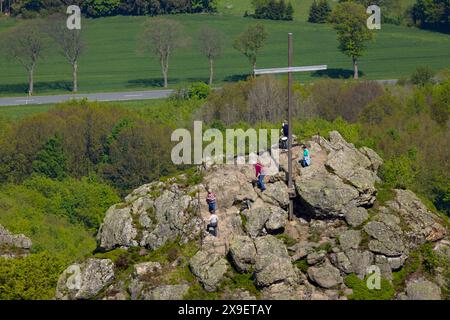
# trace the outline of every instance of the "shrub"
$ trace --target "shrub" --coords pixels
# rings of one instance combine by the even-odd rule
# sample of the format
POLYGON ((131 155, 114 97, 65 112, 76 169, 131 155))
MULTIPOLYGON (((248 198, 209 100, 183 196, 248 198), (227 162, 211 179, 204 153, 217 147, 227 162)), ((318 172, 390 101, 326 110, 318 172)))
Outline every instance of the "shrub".
POLYGON ((427 84, 432 82, 432 78, 434 77, 434 73, 432 69, 427 66, 421 66, 423 67, 418 67, 415 71, 411 76, 411 82, 416 85, 421 86, 423 86, 427 84))
POLYGON ((56 287, 59 276, 65 268, 66 264, 60 256, 48 254, 46 251, 38 254, 33 254, 23 258, 10 259, 0 258, 0 300, 48 300, 54 297, 56 287))
POLYGON ((203 99, 207 98, 210 94, 212 90, 210 86, 207 84, 203 82, 198 82, 190 85, 188 90, 188 94, 190 98, 203 99))
POLYGON ((376 289, 370 290, 366 283, 368 276, 363 280, 359 279, 357 275, 351 274, 344 278, 345 283, 349 288, 353 289, 353 293, 347 297, 351 300, 390 300, 394 298, 395 292, 394 288, 389 281, 383 277, 381 279, 381 289, 376 289))

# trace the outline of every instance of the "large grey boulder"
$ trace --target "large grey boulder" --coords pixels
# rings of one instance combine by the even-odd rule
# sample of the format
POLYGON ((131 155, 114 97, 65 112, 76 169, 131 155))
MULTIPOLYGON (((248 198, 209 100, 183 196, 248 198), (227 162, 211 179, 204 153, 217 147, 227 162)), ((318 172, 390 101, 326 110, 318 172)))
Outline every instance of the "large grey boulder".
POLYGON ((115 276, 114 273, 114 263, 109 259, 89 259, 81 264, 74 264, 68 267, 60 276, 57 284, 56 293, 56 299, 61 300, 71 300, 88 299, 92 298, 104 288, 111 284, 115 276))
POLYGON ((352 207, 348 209, 345 212, 344 216, 346 221, 349 225, 353 227, 357 227, 364 223, 369 217, 369 215, 366 209, 361 207, 352 207))
POLYGON ((124 205, 115 205, 110 207, 106 213, 103 223, 100 227, 98 235, 99 245, 102 248, 109 250, 122 246, 126 247, 137 246, 138 242, 134 239, 137 235, 137 230, 133 225, 133 219, 131 215, 131 208, 127 206, 121 207, 124 205))
POLYGON ((379 221, 372 221, 365 225, 363 230, 373 238, 369 242, 369 248, 372 252, 382 254, 390 257, 401 256, 405 252, 406 248, 403 242, 401 229, 392 226, 379 221))
POLYGON ((32 243, 31 239, 22 234, 13 234, 1 225, 0 226, 0 246, 3 245, 7 245, 12 246, 18 248, 26 249, 30 249, 32 245, 32 243))
POLYGON ((249 272, 253 269, 253 265, 255 264, 256 253, 256 249, 253 241, 250 237, 246 236, 237 236, 230 244, 230 248, 229 250, 231 259, 239 272, 249 272))
POLYGON ((271 206, 264 206, 266 207, 261 207, 244 211, 243 213, 246 218, 245 230, 253 238, 258 236, 263 235, 267 232, 272 232, 284 228, 287 222, 288 217, 287 212, 279 207, 271 206))
POLYGON ((262 237, 256 238, 255 243, 257 255, 256 256, 255 268, 256 284, 261 287, 265 287, 278 282, 285 281, 292 284, 298 280, 298 276, 289 256, 286 247, 282 241, 270 235, 262 237))
POLYGON ((142 299, 145 300, 182 300, 184 296, 189 290, 189 285, 185 284, 179 284, 177 285, 165 285, 147 289, 142 292, 142 299))
POLYGON ((268 287, 262 289, 262 299, 265 300, 309 300, 311 294, 311 290, 305 286, 301 285, 292 284, 288 284, 284 282, 276 283, 268 287))
POLYGON ((357 203, 359 198, 359 193, 357 189, 343 182, 338 176, 329 173, 325 170, 318 170, 314 172, 311 170, 308 176, 306 174, 299 176, 295 180, 295 184, 297 192, 302 201, 305 203, 316 217, 328 217, 332 216, 337 217, 343 215, 344 210, 352 203, 357 203))
POLYGON ((283 181, 278 181, 272 184, 267 184, 265 191, 261 193, 261 198, 266 202, 276 206, 279 206, 285 209, 289 206, 289 194, 287 185, 283 181))
POLYGON ((446 237, 447 231, 439 217, 427 209, 420 199, 412 192, 408 190, 394 190, 395 194, 394 200, 388 202, 387 205, 390 209, 397 212, 402 217, 404 224, 408 226, 408 230, 405 230, 405 236, 408 240, 407 242, 410 247, 413 248, 428 241, 434 242, 446 237))
POLYGON ((339 240, 340 246, 344 252, 350 249, 356 249, 358 248, 361 241, 361 234, 359 230, 348 230, 339 234, 339 240))
MULTIPOLYGON (((355 146, 345 141, 337 131, 330 132, 330 141, 318 136, 314 137, 322 149, 326 150, 327 154, 326 159, 316 158, 312 155, 314 166, 302 171, 300 175, 296 177, 295 182, 296 189, 300 199, 315 217, 341 217, 349 210, 358 207, 368 206, 374 203, 376 196, 375 183, 379 180, 371 160, 364 154, 355 148, 355 146)), ((320 154, 320 149, 315 151, 320 154)))
POLYGON ((307 272, 310 280, 315 283, 321 287, 326 289, 333 288, 341 284, 343 280, 338 269, 334 267, 328 263, 318 266, 310 267, 307 272))
POLYGON ((176 184, 169 189, 154 189, 158 184, 140 187, 127 197, 130 202, 113 206, 107 211, 106 216, 98 234, 99 246, 104 249, 110 250, 116 247, 123 247, 144 246, 154 250, 171 241, 177 241, 185 243, 196 238, 202 230, 202 219, 197 215, 198 201, 187 194, 189 190, 180 190, 176 184))
POLYGON ((206 291, 210 292, 215 291, 222 280, 228 268, 227 262, 221 255, 217 254, 212 254, 208 252, 204 251, 198 251, 190 261, 190 268, 193 274, 197 277, 204 287, 206 291))
POLYGON ((406 300, 440 300, 442 299, 441 295, 441 291, 439 287, 435 284, 427 280, 422 279, 418 279, 409 282, 406 287, 406 300))

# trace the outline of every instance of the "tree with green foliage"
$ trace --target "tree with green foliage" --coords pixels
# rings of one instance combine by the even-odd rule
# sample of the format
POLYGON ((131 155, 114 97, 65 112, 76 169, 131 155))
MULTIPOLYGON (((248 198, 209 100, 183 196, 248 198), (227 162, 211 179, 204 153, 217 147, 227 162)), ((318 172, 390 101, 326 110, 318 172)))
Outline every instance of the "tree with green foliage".
POLYGON ((253 26, 249 26, 248 29, 238 36, 234 43, 234 48, 245 55, 248 59, 253 69, 252 70, 256 69, 256 65, 257 57, 259 52, 264 46, 266 42, 268 37, 268 33, 266 32, 265 28, 262 24, 258 24, 253 26))
POLYGON ((331 21, 335 30, 337 31, 337 38, 339 42, 339 49, 346 55, 352 58, 354 73, 354 79, 359 79, 358 60, 363 54, 366 48, 366 42, 373 39, 373 32, 367 28, 367 20, 368 16, 366 12, 366 8, 362 5, 351 2, 345 2, 337 5, 333 11, 331 17, 331 21))
POLYGON ((431 83, 435 73, 434 72, 430 67, 426 66, 419 66, 414 72, 411 76, 411 83, 412 83, 419 86, 423 86, 429 83, 431 83))
POLYGON ((332 11, 331 7, 328 2, 327 0, 319 0, 319 3, 315 0, 314 1, 310 8, 308 22, 315 23, 326 23, 328 20, 332 11))
POLYGON ((66 175, 66 163, 67 159, 63 149, 62 136, 56 135, 50 138, 40 151, 36 154, 36 158, 32 164, 33 172, 53 179, 57 179, 62 180, 66 175))
POLYGON ((446 0, 417 0, 412 8, 411 12, 412 18, 415 24, 421 28, 437 30, 437 31, 450 32, 450 1, 446 0))
POLYGON ((282 20, 293 20, 294 9, 290 1, 287 5, 285 0, 257 0, 252 2, 253 6, 254 6, 255 10, 253 17, 259 19, 282 20))

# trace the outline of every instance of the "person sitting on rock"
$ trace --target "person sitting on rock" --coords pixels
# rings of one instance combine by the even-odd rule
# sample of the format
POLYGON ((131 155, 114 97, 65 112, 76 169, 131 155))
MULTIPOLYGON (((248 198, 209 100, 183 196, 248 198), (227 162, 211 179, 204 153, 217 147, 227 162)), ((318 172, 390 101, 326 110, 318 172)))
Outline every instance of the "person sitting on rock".
POLYGON ((209 223, 207 226, 207 231, 212 235, 215 237, 217 237, 218 222, 219 220, 218 216, 214 213, 216 212, 211 212, 211 215, 209 219, 209 223))
POLYGON ((311 165, 311 159, 309 150, 307 145, 303 145, 303 157, 300 161, 300 163, 303 168, 307 167, 311 165))
POLYGON ((207 196, 206 201, 208 205, 209 211, 210 213, 214 213, 216 210, 217 205, 217 201, 215 193, 214 194, 210 188, 206 191, 208 192, 207 196))
POLYGON ((261 162, 259 161, 255 164, 255 168, 256 176, 258 179, 258 187, 262 190, 260 191, 265 191, 266 189, 264 182, 265 174, 266 176, 265 168, 261 162))

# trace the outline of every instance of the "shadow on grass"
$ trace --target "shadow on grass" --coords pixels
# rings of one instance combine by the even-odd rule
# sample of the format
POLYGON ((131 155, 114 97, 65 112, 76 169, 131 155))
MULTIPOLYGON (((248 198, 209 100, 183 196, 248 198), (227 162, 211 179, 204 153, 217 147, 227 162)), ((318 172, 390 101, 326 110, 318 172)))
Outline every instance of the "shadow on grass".
MULTIPOLYGON (((326 77, 334 79, 348 79, 353 78, 354 72, 353 70, 344 69, 340 68, 333 68, 335 69, 330 69, 318 71, 312 73, 312 77, 326 77)), ((360 71, 358 72, 359 76, 364 76, 364 72, 360 71)))
POLYGON ((251 75, 249 74, 238 74, 234 75, 228 76, 223 79, 224 82, 233 82, 244 81, 248 79, 251 75))
MULTIPOLYGON (((163 88, 164 86, 164 82, 163 78, 145 78, 141 79, 137 79, 129 80, 127 83, 127 87, 154 87, 163 88)), ((208 83, 209 79, 209 78, 204 77, 200 77, 182 78, 184 79, 177 78, 173 78, 169 77, 168 79, 169 85, 174 85, 185 84, 195 82, 201 82, 208 83)))
MULTIPOLYGON (((53 81, 51 82, 34 82, 34 93, 40 93, 50 91, 58 91, 62 90, 64 91, 68 91, 69 94, 72 90, 72 82, 68 81, 53 81)), ((28 83, 21 83, 19 84, 12 84, 0 85, 0 92, 3 94, 28 94, 28 83)))

